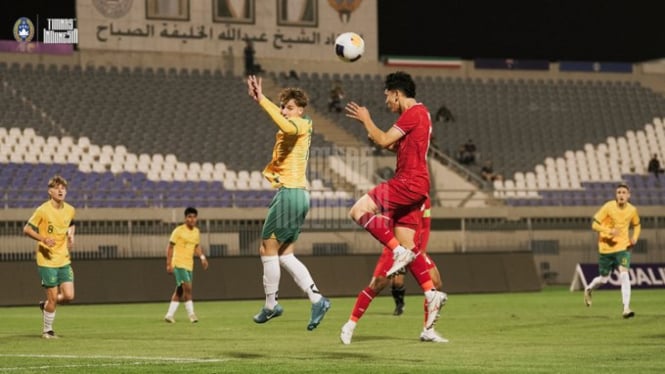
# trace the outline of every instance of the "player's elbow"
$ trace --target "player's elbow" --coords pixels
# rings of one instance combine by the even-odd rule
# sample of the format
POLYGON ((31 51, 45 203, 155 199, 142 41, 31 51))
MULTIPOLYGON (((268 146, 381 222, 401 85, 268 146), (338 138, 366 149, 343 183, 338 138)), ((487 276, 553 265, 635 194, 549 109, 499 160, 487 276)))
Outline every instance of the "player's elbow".
POLYGON ((394 142, 386 137, 387 136, 380 136, 379 138, 374 140, 374 142, 378 145, 383 148, 389 149, 393 146, 394 142))

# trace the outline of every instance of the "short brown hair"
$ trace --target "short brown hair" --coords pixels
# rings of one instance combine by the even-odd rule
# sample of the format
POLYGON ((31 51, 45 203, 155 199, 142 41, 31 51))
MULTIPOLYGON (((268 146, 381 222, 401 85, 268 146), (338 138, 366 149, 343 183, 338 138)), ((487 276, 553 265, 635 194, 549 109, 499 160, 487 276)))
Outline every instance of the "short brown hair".
POLYGON ((629 186, 625 183, 621 183, 617 185, 616 189, 618 190, 620 188, 624 188, 629 191, 630 191, 630 190, 629 186))
POLYGON ((279 92, 279 101, 281 105, 285 105, 289 100, 293 99, 296 105, 303 108, 307 106, 309 99, 306 93, 302 89, 296 88, 285 88, 279 92))
POLYGON ((68 187, 68 183, 66 179, 59 175, 55 175, 50 179, 48 183, 48 187, 51 188, 55 187, 59 185, 63 185, 64 187, 68 187))

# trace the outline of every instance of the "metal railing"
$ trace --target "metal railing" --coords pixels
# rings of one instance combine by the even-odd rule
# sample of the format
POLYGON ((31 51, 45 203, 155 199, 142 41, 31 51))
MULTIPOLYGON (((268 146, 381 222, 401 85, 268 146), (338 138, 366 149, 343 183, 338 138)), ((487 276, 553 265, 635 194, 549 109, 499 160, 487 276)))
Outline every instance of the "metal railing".
MULTIPOLYGON (((438 252, 532 251, 539 255, 557 255, 560 249, 594 252, 596 245, 596 236, 590 228, 590 217, 544 217, 533 212, 516 219, 505 217, 435 217, 432 221, 432 232, 428 251, 438 252)), ((175 226, 179 224, 180 210, 161 214, 163 218, 136 218, 128 217, 113 219, 114 213, 95 212, 103 218, 93 219, 87 218, 77 219, 76 243, 72 251, 73 258, 90 259, 147 257, 160 257, 164 255, 169 235, 175 226)), ((212 218, 200 218, 201 242, 204 249, 214 256, 255 255, 259 246, 265 209, 259 209, 245 217, 238 217, 238 210, 205 211, 212 218)), ((349 219, 345 208, 319 208, 312 209, 304 225, 298 245, 298 253, 309 254, 317 244, 342 244, 348 248, 347 254, 377 252, 379 246, 373 238, 349 219)), ((2 261, 30 259, 36 248, 35 242, 23 235, 24 220, 0 220, 0 257, 2 261)), ((643 216, 642 221, 642 233, 637 251, 644 255, 645 260, 665 260, 665 216, 643 216)))

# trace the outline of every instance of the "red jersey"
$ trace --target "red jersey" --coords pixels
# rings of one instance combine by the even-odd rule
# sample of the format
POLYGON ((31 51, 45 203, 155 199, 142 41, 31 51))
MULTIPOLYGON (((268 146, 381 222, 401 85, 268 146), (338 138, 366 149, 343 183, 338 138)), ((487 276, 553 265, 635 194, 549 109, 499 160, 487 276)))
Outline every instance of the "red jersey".
POLYGON ((397 157, 396 168, 394 179, 398 180, 408 186, 411 191, 427 195, 430 188, 430 182, 427 164, 427 156, 432 128, 430 113, 426 107, 421 103, 417 103, 402 113, 393 127, 394 127, 405 135, 400 139, 396 153, 397 157))

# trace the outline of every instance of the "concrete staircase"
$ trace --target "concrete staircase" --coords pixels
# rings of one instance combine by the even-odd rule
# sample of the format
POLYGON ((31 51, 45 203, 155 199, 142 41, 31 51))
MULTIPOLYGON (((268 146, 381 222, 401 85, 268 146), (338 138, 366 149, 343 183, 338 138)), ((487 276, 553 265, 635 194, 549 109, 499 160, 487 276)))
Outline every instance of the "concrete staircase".
POLYGON ((368 144, 362 142, 343 128, 312 108, 308 108, 307 111, 308 115, 312 118, 314 125, 314 131, 324 136, 325 140, 334 144, 338 147, 351 147, 356 148, 365 146, 368 144))

